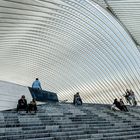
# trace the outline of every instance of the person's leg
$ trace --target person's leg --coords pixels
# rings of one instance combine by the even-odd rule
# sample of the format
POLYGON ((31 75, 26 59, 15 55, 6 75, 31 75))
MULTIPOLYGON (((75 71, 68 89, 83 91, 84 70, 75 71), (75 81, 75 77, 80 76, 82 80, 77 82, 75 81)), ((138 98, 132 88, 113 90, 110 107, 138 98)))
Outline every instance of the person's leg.
POLYGON ((29 104, 29 111, 31 114, 32 108, 32 104, 29 104))
POLYGON ((77 100, 77 105, 81 105, 81 104, 80 100, 77 100))
POLYGON ((125 111, 128 112, 128 110, 126 106, 124 104, 125 111))
POLYGON ((115 111, 120 110, 115 106, 111 106, 111 110, 115 111))
POLYGON ((126 106, 124 105, 122 106, 123 110, 123 111, 127 112, 128 110, 126 106))
POLYGON ((28 104, 26 108, 26 113, 28 113, 30 109, 29 104, 28 104))
POLYGON ((133 106, 136 106, 137 103, 136 102, 135 97, 132 97, 132 100, 133 106))
POLYGON ((131 100, 130 96, 129 98, 128 96, 128 101, 130 105, 132 105, 131 100))
POLYGON ((18 105, 18 110, 17 108, 18 111, 23 110, 24 110, 24 105, 18 105))
POLYGON ((75 106, 75 102, 76 102, 74 97, 73 103, 75 106))
POLYGON ((78 105, 78 101, 76 97, 75 102, 76 107, 78 105))
POLYGON ((135 99, 134 103, 135 107, 137 105, 137 101, 135 99))
POLYGON ((124 111, 122 106, 118 106, 116 107, 120 109, 118 110, 124 111))
POLYGON ((19 110, 19 104, 17 104, 17 113, 19 110))
POLYGON ((32 91, 32 95, 33 99, 36 99, 35 92, 37 90, 33 89, 32 91))
POLYGON ((82 105, 82 101, 80 97, 79 99, 80 103, 80 105, 82 105))
POLYGON ((25 111, 26 111, 27 114, 28 112, 28 105, 24 105, 20 108, 25 111))
POLYGON ((128 99, 129 98, 125 97, 127 103, 129 103, 128 99))
POLYGON ((32 88, 32 95, 33 99, 36 99, 36 94, 35 94, 38 90, 34 88, 32 88))
POLYGON ((37 107, 38 106, 34 105, 34 110, 36 114, 37 108, 37 107))

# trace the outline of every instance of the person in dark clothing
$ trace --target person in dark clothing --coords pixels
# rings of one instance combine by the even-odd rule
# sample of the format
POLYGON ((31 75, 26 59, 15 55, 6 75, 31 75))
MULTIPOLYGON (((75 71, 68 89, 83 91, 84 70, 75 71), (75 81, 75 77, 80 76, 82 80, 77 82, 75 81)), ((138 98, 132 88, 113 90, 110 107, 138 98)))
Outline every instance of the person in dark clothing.
POLYGON ((114 103, 113 103, 118 109, 122 110, 121 108, 120 101, 119 103, 117 99, 114 99, 114 103))
POLYGON ((115 99, 113 105, 114 103, 116 107, 122 111, 128 111, 122 100, 121 101, 120 103, 117 99, 115 99))
POLYGON ((127 88, 126 91, 124 95, 123 96, 125 97, 127 104, 128 102, 131 106, 132 105, 131 100, 131 96, 130 98, 131 94, 130 92, 127 88))
POLYGON ((27 104, 27 100, 26 100, 24 95, 22 95, 21 99, 18 100, 17 109, 17 113, 19 110, 23 110, 27 111, 27 106, 28 108, 27 104))
POLYGON ((120 105, 122 109, 122 111, 124 111, 128 112, 128 110, 124 103, 122 99, 120 99, 120 105))
POLYGON ((130 91, 130 95, 132 102, 133 106, 136 106, 137 104, 137 100, 136 102, 134 91, 133 92, 131 88, 130 91))
POLYGON ((37 107, 35 99, 32 99, 32 100, 28 106, 28 110, 31 114, 31 111, 34 111, 36 114, 37 108, 37 107))
POLYGON ((77 92, 74 96, 73 104, 76 105, 82 105, 82 100, 79 94, 79 92, 77 92))

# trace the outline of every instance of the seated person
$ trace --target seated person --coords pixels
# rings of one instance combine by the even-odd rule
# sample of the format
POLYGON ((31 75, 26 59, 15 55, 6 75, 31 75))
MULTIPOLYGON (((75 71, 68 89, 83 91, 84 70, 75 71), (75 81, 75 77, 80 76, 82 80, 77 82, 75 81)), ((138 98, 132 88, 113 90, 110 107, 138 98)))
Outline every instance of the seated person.
POLYGON ((41 84, 38 78, 35 78, 37 79, 33 82, 32 87, 32 92, 33 90, 32 95, 35 100, 36 98, 36 94, 34 93, 40 93, 39 89, 40 90, 42 90, 41 85, 41 84))
POLYGON ((34 111, 36 114, 37 108, 35 99, 32 99, 32 100, 28 106, 28 110, 31 114, 31 111, 34 111))
POLYGON ((111 107, 111 110, 115 111, 119 111, 120 109, 117 108, 115 104, 114 103, 111 107))
POLYGON ((23 96, 22 94, 21 99, 18 100, 17 109, 17 113, 19 110, 23 110, 27 111, 27 99, 26 101, 24 94, 23 96))
POLYGON ((79 92, 77 92, 74 96, 73 104, 76 105, 82 105, 82 100, 79 94, 79 92))
POLYGON ((117 99, 115 99, 113 104, 120 110, 123 111, 128 111, 122 100, 121 101, 120 103, 117 99))
POLYGON ((128 110, 124 103, 122 99, 120 99, 120 106, 121 104, 122 111, 126 111, 127 113, 128 110))
POLYGON ((42 88, 41 89, 41 84, 38 78, 35 78, 37 79, 33 82, 32 87, 33 89, 37 89, 41 90, 42 88))
POLYGON ((116 107, 120 110, 122 111, 122 108, 120 102, 116 99, 114 99, 114 101, 113 105, 115 105, 115 107, 116 107))

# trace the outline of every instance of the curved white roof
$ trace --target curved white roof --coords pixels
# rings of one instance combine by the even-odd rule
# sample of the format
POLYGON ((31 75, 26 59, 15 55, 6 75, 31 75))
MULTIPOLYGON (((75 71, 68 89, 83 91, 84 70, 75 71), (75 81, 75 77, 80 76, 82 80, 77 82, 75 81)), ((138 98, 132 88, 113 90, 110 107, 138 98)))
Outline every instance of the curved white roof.
POLYGON ((138 0, 107 0, 108 5, 117 18, 118 18, 127 30, 132 37, 136 42, 138 44, 140 44, 140 17, 139 19, 140 13, 140 1, 138 0))
POLYGON ((26 86, 31 86, 32 82, 37 77, 40 79, 43 89, 56 92, 60 100, 68 99, 71 102, 74 94, 79 91, 84 102, 101 103, 112 103, 114 98, 121 98, 126 88, 132 88, 136 94, 137 99, 139 99, 140 69, 140 54, 134 39, 139 43, 139 24, 137 30, 133 31, 131 29, 133 21, 127 22, 130 18, 134 19, 134 17, 123 16, 127 8, 122 12, 116 9, 120 7, 119 3, 132 6, 138 6, 140 2, 134 3, 131 5, 128 2, 124 3, 124 0, 106 0, 105 4, 103 0, 97 2, 110 6, 113 10, 118 19, 109 11, 91 0, 27 0, 1 0, 0 5, 0 80, 6 81, 26 86))

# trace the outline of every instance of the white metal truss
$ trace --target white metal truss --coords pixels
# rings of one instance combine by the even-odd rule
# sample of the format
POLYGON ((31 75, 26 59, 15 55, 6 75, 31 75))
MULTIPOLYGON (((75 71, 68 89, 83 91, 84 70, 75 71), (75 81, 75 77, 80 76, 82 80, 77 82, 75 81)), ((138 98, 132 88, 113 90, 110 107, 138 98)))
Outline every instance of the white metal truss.
MULTIPOLYGON (((56 92, 60 100, 68 99, 68 101, 73 101, 73 95, 78 91, 83 99, 83 102, 98 103, 112 103, 114 98, 121 98, 126 88, 132 88, 136 94, 137 99, 139 99, 140 81, 140 55, 136 45, 132 38, 122 24, 108 11, 93 1, 85 0, 17 0, 0 0, 0 76, 0 80, 16 83, 26 86, 31 86, 32 82, 37 76, 40 80, 43 88, 50 91, 56 92)), ((113 2, 107 1, 113 8, 113 2)))

